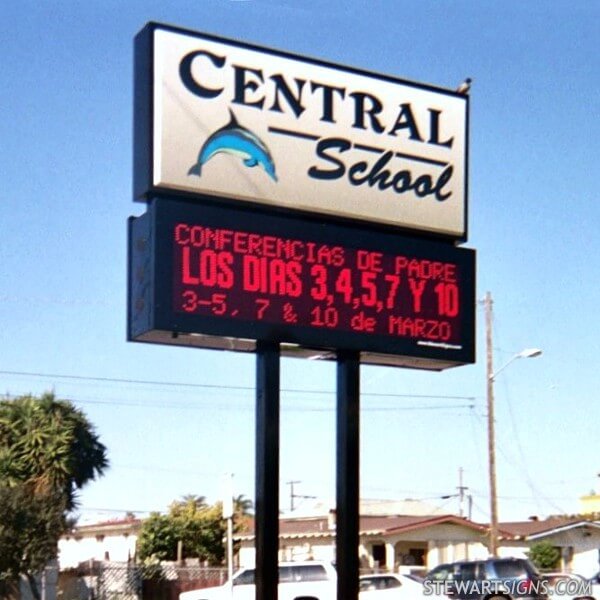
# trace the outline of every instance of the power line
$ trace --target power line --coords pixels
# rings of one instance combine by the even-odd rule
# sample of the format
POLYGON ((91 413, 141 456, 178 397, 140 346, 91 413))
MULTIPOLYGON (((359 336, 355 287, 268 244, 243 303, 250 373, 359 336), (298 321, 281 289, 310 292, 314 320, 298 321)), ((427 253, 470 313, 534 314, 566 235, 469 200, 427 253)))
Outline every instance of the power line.
POLYGON ((251 390, 255 388, 248 386, 238 386, 218 384, 204 384, 181 382, 165 382, 149 380, 141 380, 122 378, 114 378, 94 376, 87 376, 33 372, 8 371, 0 371, 0 375, 6 375, 42 378, 62 379, 80 381, 91 381, 109 383, 121 383, 141 385, 147 385, 173 387, 184 387, 210 389, 251 390))
MULTIPOLYGON (((144 409, 153 408, 163 409, 202 410, 207 410, 206 402, 194 404, 177 402, 170 400, 159 401, 146 399, 136 400, 128 400, 94 399, 61 397, 61 399, 75 404, 82 405, 118 406, 144 409)), ((437 405, 403 406, 385 407, 378 406, 361 408, 361 412, 410 412, 419 411, 472 409, 474 405, 468 404, 463 405, 453 404, 441 404, 437 405)), ((282 410, 286 412, 321 413, 330 413, 335 411, 335 407, 282 406, 282 410)), ((210 410, 225 411, 237 411, 243 410, 254 411, 254 405, 224 405, 221 397, 219 403, 210 405, 210 410)), ((5 394, 1 397, 10 400, 15 399, 19 395, 5 394)))
MULTIPOLYGON (((60 379, 79 381, 92 381, 96 382, 173 387, 181 387, 203 389, 254 391, 254 386, 241 386, 218 384, 210 384, 148 380, 91 376, 35 372, 14 371, 0 370, 0 375, 8 375, 12 376, 60 379)), ((362 396, 376 397, 428 399, 441 399, 475 401, 476 396, 417 394, 407 394, 372 392, 361 392, 362 396)), ((282 388, 281 392, 292 393, 332 395, 336 392, 332 390, 315 390, 291 388, 282 388)))
POLYGON ((160 512, 155 509, 124 509, 108 508, 86 507, 81 506, 76 508, 73 512, 78 513, 88 512, 111 513, 143 513, 160 512))

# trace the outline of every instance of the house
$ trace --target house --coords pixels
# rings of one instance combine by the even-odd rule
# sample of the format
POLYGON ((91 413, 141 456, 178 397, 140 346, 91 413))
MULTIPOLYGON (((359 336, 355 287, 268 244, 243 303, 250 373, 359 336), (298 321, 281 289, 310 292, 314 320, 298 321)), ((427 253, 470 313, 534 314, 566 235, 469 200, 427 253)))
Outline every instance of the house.
POLYGON ((504 556, 520 556, 525 557, 531 546, 537 542, 548 542, 560 549, 561 555, 560 570, 577 573, 590 577, 600 569, 600 522, 587 519, 581 516, 557 516, 542 520, 535 518, 522 522, 508 522, 499 524, 500 539, 499 544, 499 555, 504 556))
MULTIPOLYGON (((438 513, 426 514, 426 507, 410 502, 379 502, 361 503, 361 515, 359 525, 359 553, 362 568, 391 570, 430 569, 441 563, 464 559, 487 558, 488 527, 458 516, 438 513), (414 514, 394 514, 395 510, 410 511, 414 514)), ((600 521, 579 515, 552 517, 544 520, 535 518, 525 521, 499 523, 499 556, 526 557, 531 545, 546 540, 561 550, 560 569, 590 576, 600 570, 600 521)), ((59 562, 61 571, 91 560, 127 563, 135 558, 137 540, 142 521, 131 516, 77 527, 59 540, 59 562)), ((301 560, 312 559, 335 561, 335 511, 326 511, 323 506, 317 506, 303 514, 283 516, 280 520, 279 560, 301 560)), ((255 558, 253 522, 249 521, 248 528, 234 537, 238 547, 236 564, 246 566, 254 566, 255 558)))
MULTIPOLYGON (((461 517, 447 515, 361 515, 359 523, 359 551, 361 566, 368 569, 379 568, 387 570, 405 569, 419 567, 427 569, 447 561, 485 556, 487 551, 484 545, 487 528, 461 517)), ((330 561, 335 561, 335 511, 330 511, 327 516, 313 516, 280 519, 280 560, 305 560, 312 559, 330 561)), ((254 533, 252 529, 245 534, 235 536, 240 545, 238 558, 241 565, 251 566, 255 563, 254 548, 254 533)))
MULTIPOLYGON (((421 567, 428 570, 441 563, 467 559, 483 559, 488 557, 488 545, 489 527, 454 515, 404 515, 364 514, 360 516, 359 533, 359 553, 362 567, 397 571, 421 567)), ((600 571, 600 522, 580 516, 559 516, 543 520, 533 519, 526 521, 499 523, 498 554, 503 557, 521 557, 526 558, 532 545, 542 541, 548 542, 560 549, 561 557, 559 569, 590 576, 600 571)), ((280 519, 280 560, 304 560, 309 558, 331 561, 335 560, 335 514, 332 510, 328 516, 311 516, 280 519)), ((254 534, 251 529, 247 534, 236 537, 240 544, 239 564, 254 565, 254 534)))
POLYGON ((95 560, 102 561, 127 562, 135 558, 137 538, 142 522, 143 521, 131 516, 120 519, 115 519, 94 524, 78 526, 59 540, 59 552, 58 559, 61 570, 77 566, 84 562, 95 560))
POLYGON ((580 504, 580 513, 586 515, 593 515, 596 517, 600 517, 600 494, 596 493, 592 491, 590 494, 582 496, 579 500, 580 504))

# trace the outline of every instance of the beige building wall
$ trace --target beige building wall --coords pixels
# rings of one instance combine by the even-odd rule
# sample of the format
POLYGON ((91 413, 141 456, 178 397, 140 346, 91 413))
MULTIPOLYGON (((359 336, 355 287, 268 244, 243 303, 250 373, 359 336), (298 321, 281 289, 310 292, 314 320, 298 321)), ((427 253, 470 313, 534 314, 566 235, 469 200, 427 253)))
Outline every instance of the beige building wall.
POLYGON ((580 513, 585 514, 600 513, 600 494, 592 494, 580 497, 580 513))

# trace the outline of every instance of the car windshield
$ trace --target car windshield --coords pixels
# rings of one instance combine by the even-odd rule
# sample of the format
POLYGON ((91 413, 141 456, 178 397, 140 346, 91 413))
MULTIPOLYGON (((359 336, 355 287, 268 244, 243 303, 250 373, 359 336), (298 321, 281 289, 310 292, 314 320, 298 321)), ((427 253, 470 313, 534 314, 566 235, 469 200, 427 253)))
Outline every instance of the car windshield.
POLYGON ((442 581, 454 578, 454 570, 452 566, 442 565, 432 570, 427 576, 427 579, 437 581, 442 581))
POLYGON ((255 573, 254 569, 249 569, 242 572, 237 576, 233 580, 233 585, 253 585, 255 582, 255 573))
POLYGON ((507 579, 514 578, 521 578, 526 577, 530 574, 527 570, 524 563, 517 561, 495 561, 494 566, 495 573, 498 577, 507 579))
MULTIPOLYGON (((318 581, 327 580, 328 576, 325 568, 319 564, 314 565, 305 565, 279 566, 279 583, 285 583, 304 581, 318 581)), ((241 572, 233 581, 233 585, 255 585, 255 569, 248 569, 241 572)))
POLYGON ((294 567, 294 581, 320 581, 328 579, 327 573, 323 565, 317 565, 303 565, 294 567))
POLYGON ((376 590, 377 588, 375 584, 371 578, 361 578, 359 582, 359 592, 366 591, 376 590))
POLYGON ((360 591, 373 590, 379 590, 397 588, 402 586, 401 582, 396 577, 382 576, 375 576, 371 577, 362 577, 359 582, 359 587, 360 591))

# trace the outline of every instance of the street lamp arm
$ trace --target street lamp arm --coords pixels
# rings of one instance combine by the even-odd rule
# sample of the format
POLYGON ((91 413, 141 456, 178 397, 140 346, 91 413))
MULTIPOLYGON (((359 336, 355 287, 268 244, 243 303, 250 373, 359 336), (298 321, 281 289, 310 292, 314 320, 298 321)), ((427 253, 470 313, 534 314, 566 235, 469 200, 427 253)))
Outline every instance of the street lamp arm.
POLYGON ((519 358, 519 354, 515 355, 496 371, 493 373, 489 375, 489 380, 493 382, 499 373, 508 367, 513 362, 518 358, 519 358))
POLYGON ((517 359, 522 358, 532 358, 540 356, 542 354, 542 350, 535 348, 525 349, 511 357, 505 364, 496 371, 489 376, 489 380, 493 382, 499 373, 505 369, 517 359))

